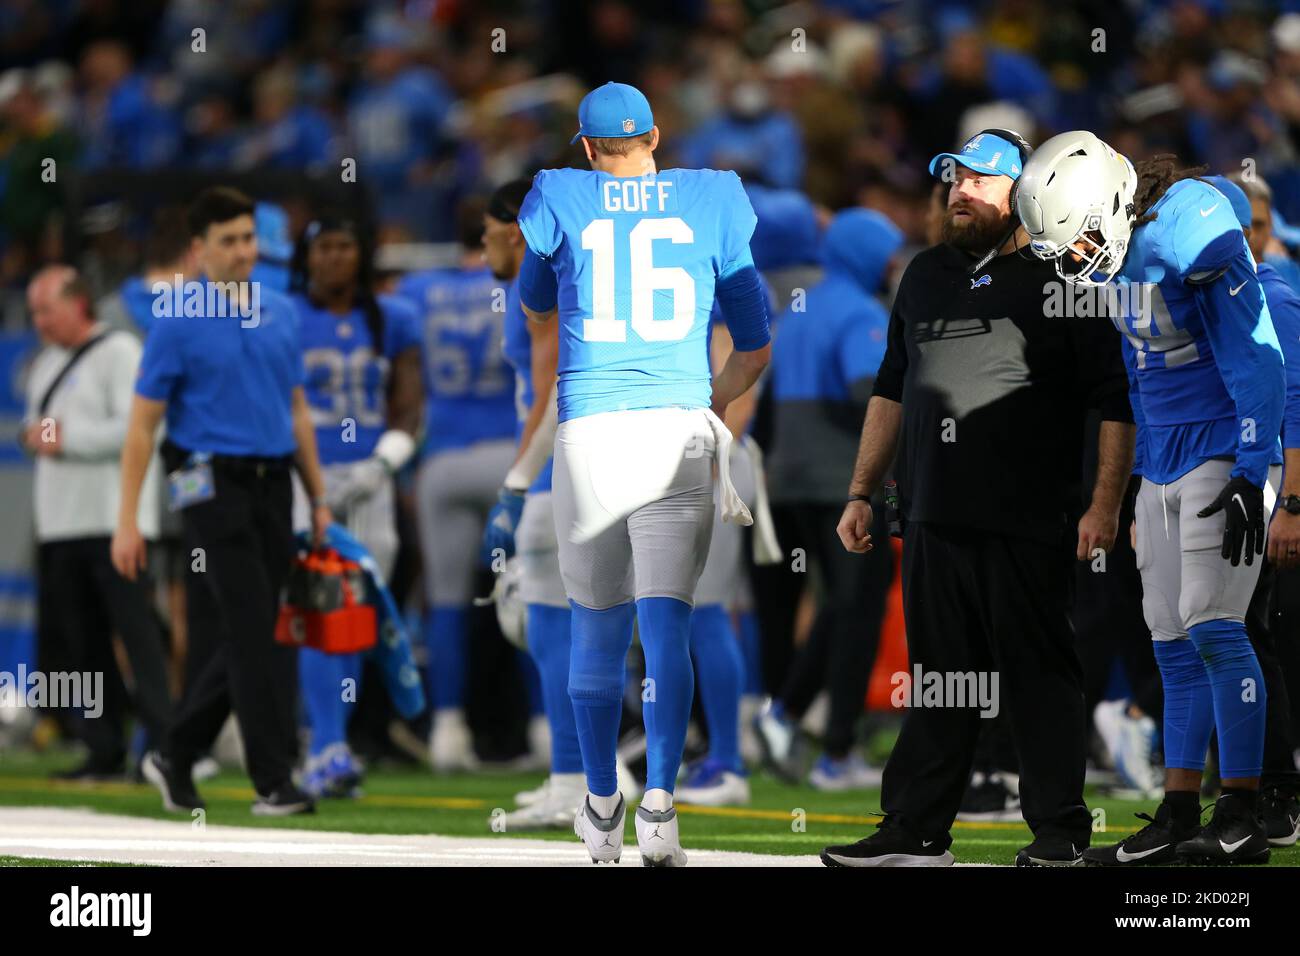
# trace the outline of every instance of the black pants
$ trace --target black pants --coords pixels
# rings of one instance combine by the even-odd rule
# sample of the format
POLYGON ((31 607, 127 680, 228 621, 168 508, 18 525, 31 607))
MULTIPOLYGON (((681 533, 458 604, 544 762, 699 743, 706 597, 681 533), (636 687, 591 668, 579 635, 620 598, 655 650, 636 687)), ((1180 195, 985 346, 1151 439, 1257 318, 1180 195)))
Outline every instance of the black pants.
POLYGON ((1019 775, 1019 759, 1015 749, 1015 743, 1009 718, 1005 712, 1000 712, 996 718, 982 719, 972 763, 973 770, 981 772, 987 775, 997 771, 1019 775))
MULTIPOLYGON (((296 650, 273 641, 280 596, 294 553, 291 513, 292 492, 288 467, 218 464, 214 466, 215 498, 183 509, 188 614, 189 648, 183 694, 163 748, 164 756, 184 770, 211 747, 232 709, 238 718, 249 774, 258 793, 265 796, 288 783, 297 752, 295 713, 297 686, 296 650)), ((178 466, 174 453, 167 462, 169 470, 178 466)))
POLYGON ((98 718, 87 718, 79 708, 71 716, 72 725, 89 750, 89 763, 102 770, 114 770, 122 764, 126 756, 125 717, 130 703, 153 743, 159 741, 171 715, 164 639, 151 603, 151 586, 144 576, 132 582, 121 577, 111 565, 109 536, 44 542, 38 548, 39 662, 43 672, 76 671, 103 674, 103 709, 98 718), (112 652, 112 633, 118 633, 129 661, 133 687, 127 692, 112 652))
POLYGON ((1114 661, 1118 657, 1129 685, 1132 701, 1159 724, 1163 714, 1163 689, 1142 607, 1142 585, 1129 535, 1135 497, 1134 493, 1125 496, 1119 519, 1119 532, 1114 546, 1105 557, 1104 570, 1094 570, 1094 561, 1076 562, 1074 596, 1071 615, 1085 677, 1085 698, 1089 712, 1104 698, 1114 661))
MULTIPOLYGON (((791 568, 793 542, 801 538, 796 509, 790 505, 774 503, 771 507, 774 530, 784 555, 782 562, 771 565, 748 564, 756 616, 760 635, 761 671, 764 693, 775 698, 780 698, 795 656, 794 635, 797 611, 807 578, 806 574, 796 573, 791 568)), ((748 529, 745 555, 752 555, 752 529, 748 529)))
POLYGON ((1275 617, 1280 625, 1282 621, 1277 612, 1280 574, 1266 561, 1246 615, 1247 632, 1261 668, 1266 690, 1266 720, 1261 782, 1262 787, 1279 786, 1291 792, 1300 792, 1300 777, 1295 764, 1295 739, 1290 722, 1291 706, 1287 680, 1277 651, 1278 637, 1273 624, 1275 617))
POLYGON ((877 547, 863 555, 846 552, 835 530, 844 507, 840 504, 807 503, 786 507, 779 540, 787 556, 799 548, 803 553, 802 563, 777 565, 794 581, 795 593, 781 622, 787 629, 774 638, 788 647, 793 639, 794 610, 813 566, 823 582, 816 619, 806 643, 794 654, 777 694, 791 717, 800 718, 822 687, 829 691, 830 711, 824 746, 831 757, 844 757, 852 746, 863 711, 867 685, 877 653, 887 597, 893 575, 893 560, 882 509, 877 509, 872 534, 877 547))
POLYGON ((1297 691, 1290 695, 1290 726, 1293 737, 1300 738, 1300 569, 1277 570, 1269 612, 1269 624, 1273 639, 1273 645, 1283 674, 1289 686, 1297 691))
MULTIPOLYGON (((1085 717, 1081 673, 1067 616, 1070 558, 1064 548, 973 530, 913 524, 906 529, 902 569, 904 605, 911 665, 926 672, 998 674, 997 707, 1007 716, 1020 762, 1020 793, 1024 816, 1034 833, 1055 832, 1073 841, 1078 849, 1089 845, 1091 818, 1083 800, 1085 760, 1085 717)), ((951 841, 948 833, 965 792, 983 719, 977 706, 956 707, 909 707, 899 738, 884 772, 882 806, 888 816, 918 838, 951 841)))

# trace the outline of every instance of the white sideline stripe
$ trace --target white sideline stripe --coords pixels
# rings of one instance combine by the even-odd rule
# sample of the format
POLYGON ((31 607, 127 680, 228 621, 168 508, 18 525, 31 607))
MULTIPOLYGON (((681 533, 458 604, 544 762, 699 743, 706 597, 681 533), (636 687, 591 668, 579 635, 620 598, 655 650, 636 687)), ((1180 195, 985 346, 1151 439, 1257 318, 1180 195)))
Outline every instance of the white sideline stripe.
MULTIPOLYGON (((591 866, 588 855, 577 841, 561 843, 504 837, 471 838, 428 835, 356 834, 347 832, 294 830, 290 839, 285 830, 212 825, 196 830, 189 821, 169 821, 96 813, 85 809, 25 808, 0 808, 0 855, 172 865, 310 866, 314 865, 591 866)), ((789 856, 687 848, 691 866, 821 866, 817 856, 789 856)), ((639 855, 633 841, 626 845, 621 866, 639 866, 639 855)))

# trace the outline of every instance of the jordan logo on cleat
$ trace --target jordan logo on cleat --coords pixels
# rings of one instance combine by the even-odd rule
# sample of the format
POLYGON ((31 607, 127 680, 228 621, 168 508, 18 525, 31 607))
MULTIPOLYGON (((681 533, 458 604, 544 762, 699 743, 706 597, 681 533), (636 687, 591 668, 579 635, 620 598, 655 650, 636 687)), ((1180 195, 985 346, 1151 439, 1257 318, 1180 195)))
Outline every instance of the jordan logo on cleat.
POLYGON ((660 834, 660 826, 656 824, 655 830, 647 838, 647 840, 657 838, 663 840, 663 838, 660 834))

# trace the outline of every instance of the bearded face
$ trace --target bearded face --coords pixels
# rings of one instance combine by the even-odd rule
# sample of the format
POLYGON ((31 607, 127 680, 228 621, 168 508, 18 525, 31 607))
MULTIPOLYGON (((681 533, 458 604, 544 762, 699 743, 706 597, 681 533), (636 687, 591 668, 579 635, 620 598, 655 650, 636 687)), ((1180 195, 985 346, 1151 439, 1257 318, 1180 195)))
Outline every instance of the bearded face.
POLYGON ((965 251, 982 253, 1003 240, 1012 227, 1012 216, 989 205, 976 202, 962 201, 955 205, 949 205, 945 212, 941 230, 942 240, 965 251))
POLYGON ((1001 241, 1011 229, 1013 222, 1009 207, 1010 179, 1005 176, 980 174, 962 167, 958 171, 956 180, 951 187, 941 229, 942 240, 968 252, 982 253, 1001 241))

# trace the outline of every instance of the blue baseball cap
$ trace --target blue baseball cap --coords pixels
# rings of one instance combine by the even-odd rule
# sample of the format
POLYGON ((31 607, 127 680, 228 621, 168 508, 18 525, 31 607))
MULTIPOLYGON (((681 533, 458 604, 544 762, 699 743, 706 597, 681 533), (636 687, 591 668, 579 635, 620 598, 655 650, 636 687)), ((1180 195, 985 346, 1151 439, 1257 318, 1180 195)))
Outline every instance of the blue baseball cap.
POLYGON ((982 132, 969 139, 958 153, 941 153, 934 157, 929 166, 930 175, 938 177, 945 159, 949 159, 976 172, 1008 176, 1014 181, 1019 177, 1021 170, 1021 153, 1015 143, 1005 138, 989 132, 982 132))
POLYGON ((1235 183, 1221 175, 1203 177, 1228 199, 1235 214, 1243 228, 1250 228, 1252 224, 1252 213, 1250 201, 1243 190, 1235 183))
POLYGON ((627 84, 610 82, 589 92, 582 100, 578 111, 580 129, 570 142, 575 144, 581 137, 606 138, 622 138, 636 136, 649 132, 655 124, 649 102, 639 90, 627 84))

